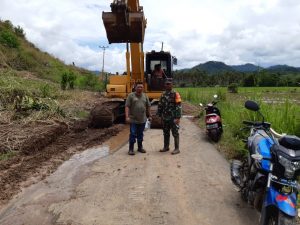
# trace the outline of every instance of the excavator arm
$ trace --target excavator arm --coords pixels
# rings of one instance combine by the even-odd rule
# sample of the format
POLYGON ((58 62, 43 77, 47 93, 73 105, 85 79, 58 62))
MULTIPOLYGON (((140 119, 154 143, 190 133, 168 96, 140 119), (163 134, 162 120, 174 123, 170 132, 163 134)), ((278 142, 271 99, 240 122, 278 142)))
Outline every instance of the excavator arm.
MULTIPOLYGON (((163 89, 163 81, 156 82, 155 77, 151 77, 151 73, 155 64, 162 64, 169 78, 171 75, 171 57, 170 53, 161 51, 159 52, 151 52, 146 54, 146 62, 147 68, 145 68, 143 47, 144 38, 146 26, 146 20, 144 14, 143 7, 139 5, 139 0, 115 0, 110 4, 111 10, 110 12, 102 12, 102 17, 107 36, 108 41, 110 44, 117 43, 126 43, 126 69, 127 71, 126 76, 110 76, 110 81, 106 88, 107 97, 111 98, 110 100, 94 108, 94 109, 91 113, 92 126, 97 127, 110 126, 115 122, 124 119, 125 100, 128 94, 131 93, 135 83, 140 82, 144 83, 145 91, 150 99, 158 99, 160 96, 163 89), (145 69, 147 73, 147 79, 145 79, 145 69)), ((151 111, 156 111, 157 105, 153 104, 151 107, 151 111)), ((161 121, 158 117, 156 121, 161 121)), ((153 122, 156 120, 153 116, 153 122)))
POLYGON ((143 7, 140 5, 138 0, 115 0, 110 4, 111 12, 103 12, 102 17, 106 32, 109 43, 126 43, 127 47, 126 58, 126 66, 127 74, 126 85, 127 93, 131 92, 133 84, 136 82, 144 82, 144 61, 143 44, 146 25, 146 20, 144 16, 143 7))
POLYGON ((124 117, 125 100, 128 94, 132 91, 133 85, 137 82, 144 82, 144 61, 143 44, 146 25, 146 20, 144 16, 143 7, 140 6, 138 0, 115 0, 110 4, 111 12, 102 12, 102 17, 107 36, 108 41, 110 44, 117 43, 126 43, 127 50, 126 55, 126 66, 127 72, 126 76, 111 76, 109 84, 106 86, 107 96, 111 98, 110 100, 94 107, 90 115, 91 127, 108 127, 117 121, 122 121, 124 117))

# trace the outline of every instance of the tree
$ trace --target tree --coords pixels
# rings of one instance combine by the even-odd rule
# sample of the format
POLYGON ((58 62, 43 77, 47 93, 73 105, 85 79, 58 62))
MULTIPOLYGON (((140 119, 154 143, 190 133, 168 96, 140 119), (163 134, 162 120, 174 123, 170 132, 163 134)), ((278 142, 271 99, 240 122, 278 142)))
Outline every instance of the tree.
POLYGON ((9 30, 4 30, 0 31, 0 43, 8 47, 13 48, 18 48, 20 44, 19 43, 18 39, 17 39, 16 35, 9 30))
POLYGON ((25 37, 25 33, 22 27, 18 26, 14 28, 14 31, 17 36, 21 37, 25 37))
POLYGON ((251 75, 246 76, 243 81, 243 86, 246 87, 252 87, 256 86, 255 83, 255 75, 253 74, 249 74, 251 75))

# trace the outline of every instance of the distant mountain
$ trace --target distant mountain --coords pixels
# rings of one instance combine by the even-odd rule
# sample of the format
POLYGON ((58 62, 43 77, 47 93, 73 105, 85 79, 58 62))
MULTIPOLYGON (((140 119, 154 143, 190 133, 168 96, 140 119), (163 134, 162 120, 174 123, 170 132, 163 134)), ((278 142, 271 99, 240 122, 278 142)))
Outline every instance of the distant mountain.
POLYGON ((271 72, 286 73, 296 73, 300 72, 300 68, 298 68, 286 65, 277 65, 269 67, 266 69, 271 72))
POLYGON ((259 70, 260 69, 264 69, 261 67, 257 66, 253 64, 247 63, 248 64, 240 65, 235 65, 231 66, 235 71, 242 72, 254 72, 259 70))
POLYGON ((100 73, 100 71, 96 71, 98 70, 94 71, 90 71, 96 75, 99 75, 100 73))
POLYGON ((265 70, 270 72, 283 74, 296 73, 300 73, 300 68, 298 67, 294 67, 286 65, 277 65, 266 68, 260 67, 250 63, 245 64, 241 65, 234 65, 232 66, 224 64, 226 63, 215 61, 208 61, 208 62, 200 64, 189 69, 187 68, 177 71, 179 72, 188 73, 196 71, 204 71, 208 74, 210 75, 219 74, 226 72, 231 72, 235 71, 238 72, 249 73, 264 69, 265 70))
POLYGON ((216 74, 225 72, 229 71, 233 71, 235 70, 231 67, 222 62, 214 61, 208 61, 208 62, 201 64, 200 64, 196 66, 191 68, 191 71, 195 70, 198 71, 204 71, 208 73, 209 74, 216 74))

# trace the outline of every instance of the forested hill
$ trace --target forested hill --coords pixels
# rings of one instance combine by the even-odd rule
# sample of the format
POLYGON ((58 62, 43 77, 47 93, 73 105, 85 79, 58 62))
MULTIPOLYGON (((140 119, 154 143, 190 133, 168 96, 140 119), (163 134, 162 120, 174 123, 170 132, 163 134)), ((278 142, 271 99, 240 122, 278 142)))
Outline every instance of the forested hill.
POLYGON ((47 53, 43 52, 32 43, 31 43, 26 39, 26 35, 23 29, 19 26, 14 26, 9 20, 3 21, 0 20, 0 72, 4 73, 6 71, 27 71, 30 75, 55 82, 60 83, 63 74, 72 74, 75 83, 75 87, 86 89, 96 89, 100 86, 97 77, 91 72, 73 65, 67 65, 63 62, 47 53))
POLYGON ((270 72, 274 72, 283 74, 296 73, 300 73, 300 68, 286 65, 276 65, 269 67, 266 68, 254 65, 254 64, 249 63, 242 65, 226 65, 225 63, 216 61, 208 61, 208 62, 197 65, 189 69, 188 68, 181 70, 178 71, 181 72, 185 72, 190 73, 196 71, 202 71, 208 74, 213 75, 222 73, 227 72, 242 72, 246 73, 251 72, 256 72, 260 70, 265 70, 270 72))
POLYGON ((212 61, 210 61, 203 64, 200 64, 196 66, 191 68, 191 71, 204 71, 208 73, 209 74, 218 74, 218 73, 234 71, 234 69, 230 66, 229 66, 222 62, 212 61))
POLYGON ((273 66, 266 68, 256 66, 252 64, 237 65, 233 66, 227 65, 223 62, 209 61, 210 62, 203 63, 188 69, 179 70, 174 72, 175 81, 178 86, 216 86, 214 85, 227 86, 233 84, 241 86, 250 86, 248 87, 257 86, 300 86, 300 68, 283 65, 279 65, 273 66))

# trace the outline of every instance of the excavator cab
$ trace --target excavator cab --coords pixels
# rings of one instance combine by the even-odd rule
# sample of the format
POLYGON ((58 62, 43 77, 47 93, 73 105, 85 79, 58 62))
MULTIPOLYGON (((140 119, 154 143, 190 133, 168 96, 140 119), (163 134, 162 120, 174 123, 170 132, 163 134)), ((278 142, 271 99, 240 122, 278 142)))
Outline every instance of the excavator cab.
POLYGON ((172 62, 172 57, 170 53, 162 51, 159 52, 153 51, 146 53, 146 68, 145 66, 146 72, 146 79, 148 86, 149 91, 160 91, 164 90, 164 80, 168 78, 173 78, 172 67, 173 63, 172 62), (159 65, 162 71, 163 71, 163 75, 161 78, 156 77, 154 73, 156 65, 157 66, 159 65))

